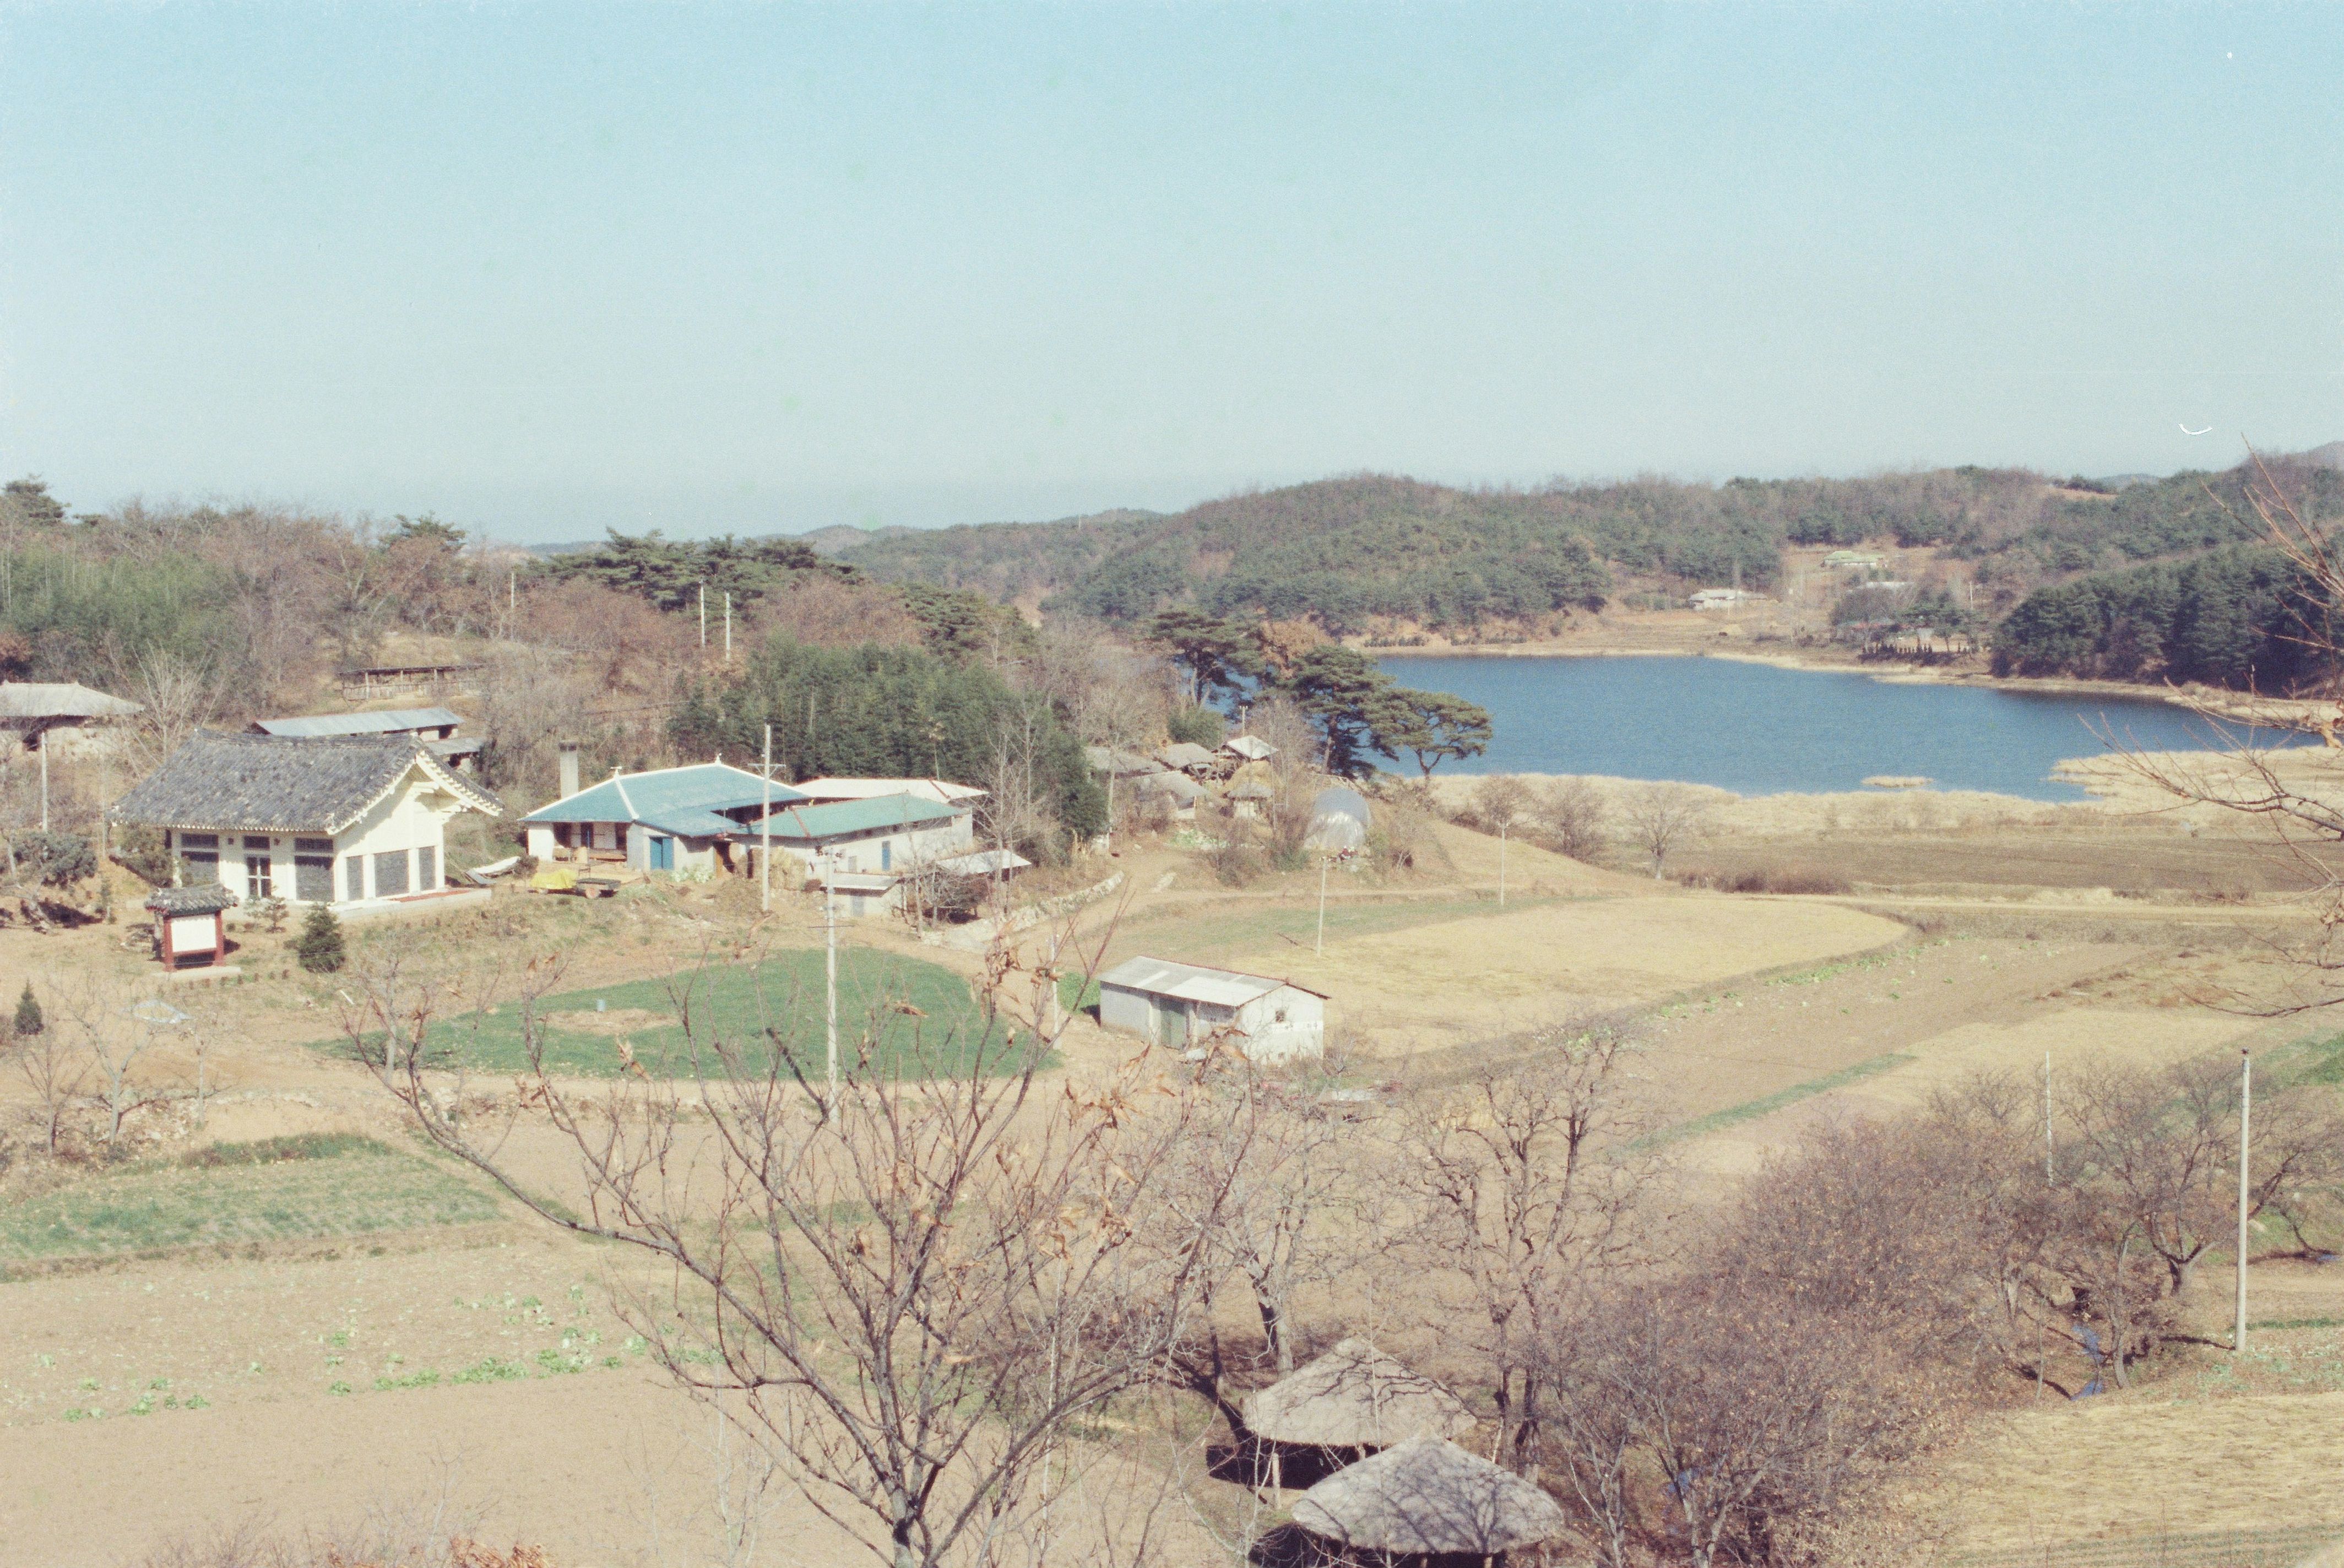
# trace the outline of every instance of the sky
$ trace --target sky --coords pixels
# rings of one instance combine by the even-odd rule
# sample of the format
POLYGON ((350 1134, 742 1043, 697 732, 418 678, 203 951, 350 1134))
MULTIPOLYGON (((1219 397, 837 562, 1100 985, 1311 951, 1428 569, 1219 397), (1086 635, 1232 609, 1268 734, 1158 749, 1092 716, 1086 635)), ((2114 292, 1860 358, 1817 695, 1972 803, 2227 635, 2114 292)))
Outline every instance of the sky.
POLYGON ((889 4, 845 5, 0 4, 0 472, 38 474, 76 509, 177 498, 440 516, 500 539, 543 542, 656 526, 676 535, 1050 518, 1119 505, 1174 509, 1232 491, 1368 470, 1485 485, 1660 472, 1714 480, 1984 462, 2096 475, 2212 466, 2344 438, 2344 5, 2306 5, 889 4))

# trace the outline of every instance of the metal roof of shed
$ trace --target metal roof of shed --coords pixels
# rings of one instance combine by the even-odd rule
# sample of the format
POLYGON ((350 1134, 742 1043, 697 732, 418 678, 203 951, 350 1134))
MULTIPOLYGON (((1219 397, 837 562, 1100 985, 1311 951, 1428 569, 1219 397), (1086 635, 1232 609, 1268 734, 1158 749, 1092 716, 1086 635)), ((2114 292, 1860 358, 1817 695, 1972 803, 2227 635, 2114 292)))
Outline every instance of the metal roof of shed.
POLYGON ((249 726, 253 732, 273 735, 304 737, 387 733, 460 726, 461 717, 444 707, 437 707, 331 714, 315 714, 257 720, 249 726))
POLYGON ((1284 978, 1261 976, 1143 956, 1128 959, 1098 976, 1098 984, 1180 999, 1235 1007, 1249 1002, 1285 986, 1324 998, 1325 995, 1284 978))

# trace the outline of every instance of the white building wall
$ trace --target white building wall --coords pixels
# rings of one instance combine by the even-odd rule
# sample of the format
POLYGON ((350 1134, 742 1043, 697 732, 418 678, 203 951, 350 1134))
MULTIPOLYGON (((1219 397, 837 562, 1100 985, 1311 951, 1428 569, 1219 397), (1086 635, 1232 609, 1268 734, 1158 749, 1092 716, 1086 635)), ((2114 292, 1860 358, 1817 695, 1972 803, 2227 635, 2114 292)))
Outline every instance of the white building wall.
MULTIPOLYGON (((457 797, 416 773, 359 821, 332 838, 332 901, 336 905, 383 895, 373 856, 403 851, 407 856, 407 894, 431 890, 446 885, 445 825, 462 808, 457 797), (349 867, 354 856, 363 866, 362 893, 352 894, 349 867), (418 850, 431 851, 430 876, 427 886, 418 850)), ((271 891, 289 903, 297 901, 297 838, 324 838, 326 835, 276 835, 217 833, 217 880, 248 903, 254 891, 246 859, 265 855, 270 863, 271 891)), ((168 837, 172 855, 180 855, 186 835, 174 830, 168 837)))

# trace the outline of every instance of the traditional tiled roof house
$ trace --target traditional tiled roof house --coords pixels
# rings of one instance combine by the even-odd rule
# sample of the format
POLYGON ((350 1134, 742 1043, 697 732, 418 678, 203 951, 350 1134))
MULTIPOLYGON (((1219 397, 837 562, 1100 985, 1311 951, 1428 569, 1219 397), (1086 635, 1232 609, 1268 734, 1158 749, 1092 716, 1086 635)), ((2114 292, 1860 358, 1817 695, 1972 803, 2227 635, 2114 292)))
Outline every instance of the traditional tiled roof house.
POLYGON ((339 907, 430 895, 443 886, 445 824, 461 811, 502 816, 502 804, 491 792, 454 772, 414 735, 292 738, 200 732, 115 804, 111 821, 162 828, 184 884, 217 881, 249 902, 271 896, 339 907))

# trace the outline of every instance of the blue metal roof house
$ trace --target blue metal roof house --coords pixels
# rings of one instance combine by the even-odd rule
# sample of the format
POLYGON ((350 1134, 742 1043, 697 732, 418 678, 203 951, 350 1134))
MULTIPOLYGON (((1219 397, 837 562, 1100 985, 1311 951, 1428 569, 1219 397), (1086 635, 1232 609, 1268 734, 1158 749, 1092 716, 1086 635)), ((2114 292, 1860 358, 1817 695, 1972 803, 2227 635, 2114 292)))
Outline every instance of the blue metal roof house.
POLYGON ((718 762, 613 776, 564 796, 523 817, 529 853, 538 860, 619 863, 634 869, 707 875, 733 867, 732 846, 740 839, 755 837, 761 808, 769 801, 775 812, 804 801, 803 794, 752 772, 718 762))

